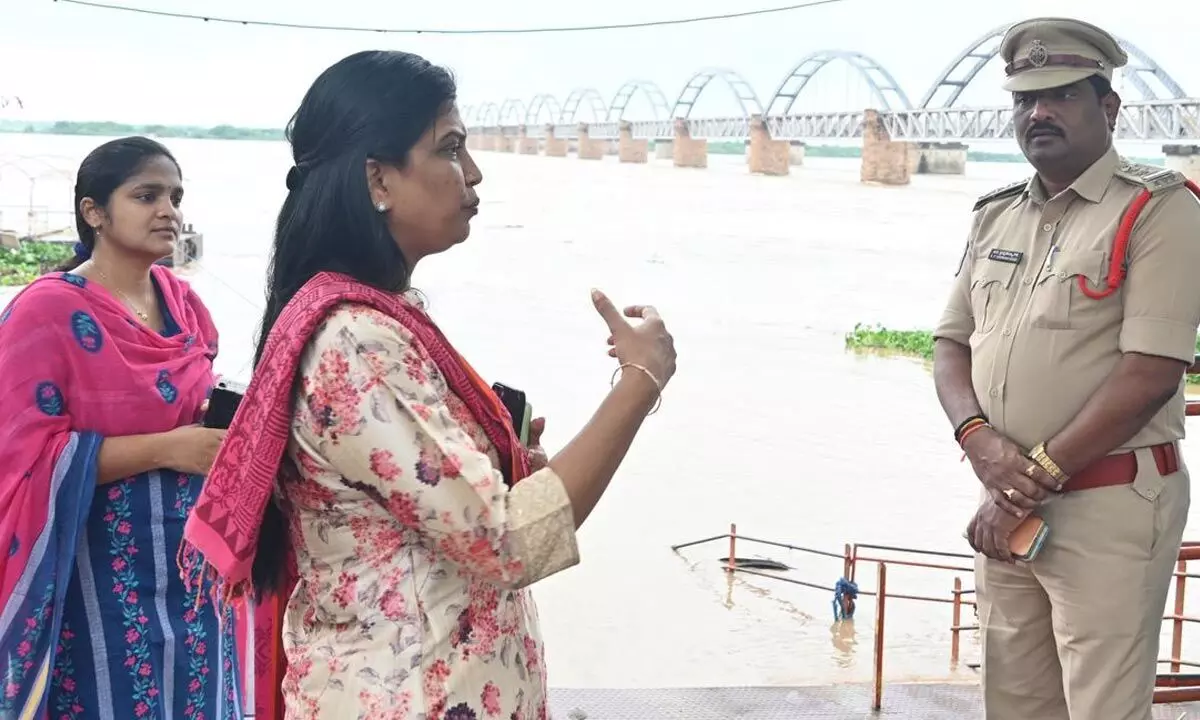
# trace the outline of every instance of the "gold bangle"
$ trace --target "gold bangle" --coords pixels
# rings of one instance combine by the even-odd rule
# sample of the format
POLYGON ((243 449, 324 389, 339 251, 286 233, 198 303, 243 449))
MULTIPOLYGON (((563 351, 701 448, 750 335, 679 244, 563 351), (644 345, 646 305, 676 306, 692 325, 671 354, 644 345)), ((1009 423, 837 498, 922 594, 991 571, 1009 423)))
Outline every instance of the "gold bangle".
POLYGON ((656 402, 647 415, 652 415, 656 413, 661 406, 662 398, 662 386, 658 379, 649 369, 642 365, 636 363, 626 362, 621 364, 614 372, 610 382, 610 387, 615 387, 618 375, 626 368, 633 368, 645 374, 652 382, 656 388, 657 391, 656 402))
POLYGON ((1046 454, 1045 441, 1037 445, 1032 451, 1029 458, 1034 461, 1055 480, 1061 483, 1065 483, 1068 479, 1068 477, 1058 464, 1046 454))

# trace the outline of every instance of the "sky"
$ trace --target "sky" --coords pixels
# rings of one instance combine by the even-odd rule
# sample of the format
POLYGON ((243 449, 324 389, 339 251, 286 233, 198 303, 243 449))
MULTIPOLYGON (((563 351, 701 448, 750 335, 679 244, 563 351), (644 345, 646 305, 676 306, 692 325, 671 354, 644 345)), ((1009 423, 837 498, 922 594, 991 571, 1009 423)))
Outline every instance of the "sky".
MULTIPOLYGON (((101 120, 135 123, 283 127, 311 82, 326 66, 362 49, 398 49, 418 53, 455 71, 463 105, 517 98, 526 103, 540 92, 553 94, 562 102, 573 88, 595 87, 607 101, 626 80, 647 79, 660 85, 670 104, 696 71, 707 67, 732 68, 748 81, 766 106, 779 83, 802 57, 820 49, 863 51, 888 69, 915 102, 957 54, 992 28, 1035 15, 1064 15, 1092 21, 1145 50, 1191 94, 1200 93, 1200 68, 1185 36, 1200 25, 1200 4, 1174 0, 1150 6, 1110 0, 1014 0, 1004 3, 933 1, 843 0, 836 4, 758 17, 663 28, 562 34, 447 36, 323 32, 226 25, 145 16, 42 0, 0 0, 0 96, 20 96, 25 107, 0 110, 2 119, 101 120)), ((388 0, 348 0, 304 6, 291 0, 108 0, 129 6, 236 18, 386 27, 494 28, 578 25, 669 19, 789 4, 787 0, 606 0, 602 2, 564 2, 560 0, 466 0, 411 3, 388 0)), ((845 67, 829 66, 805 94, 804 109, 860 109, 870 102, 867 86, 845 67)), ((989 64, 959 104, 1002 105, 1009 101, 1000 89, 1000 63, 989 64)), ((733 95, 714 82, 697 104, 693 116, 731 113, 733 95)), ((641 98, 630 105, 631 117, 648 109, 641 98)))

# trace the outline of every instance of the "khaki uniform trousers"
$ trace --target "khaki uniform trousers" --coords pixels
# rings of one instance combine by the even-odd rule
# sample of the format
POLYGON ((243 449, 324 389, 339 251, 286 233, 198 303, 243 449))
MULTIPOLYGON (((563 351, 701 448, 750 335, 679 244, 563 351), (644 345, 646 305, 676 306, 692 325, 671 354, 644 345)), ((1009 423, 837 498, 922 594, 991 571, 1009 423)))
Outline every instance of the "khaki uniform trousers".
POLYGON ((976 556, 976 578, 983 651, 982 680, 986 720, 1151 720, 1162 617, 1190 506, 1190 479, 1180 455, 1179 471, 1163 478, 1149 449, 1136 450, 1138 469, 1135 483, 1068 493, 1046 504, 1041 513, 1051 529, 1046 545, 1032 563, 1011 565, 976 556))

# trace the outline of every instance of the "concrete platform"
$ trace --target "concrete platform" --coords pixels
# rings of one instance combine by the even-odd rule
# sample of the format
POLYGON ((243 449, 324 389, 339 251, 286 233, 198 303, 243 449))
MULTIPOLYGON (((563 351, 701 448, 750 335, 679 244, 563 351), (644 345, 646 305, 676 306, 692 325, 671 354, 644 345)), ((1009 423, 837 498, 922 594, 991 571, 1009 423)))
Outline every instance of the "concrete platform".
MULTIPOLYGON (((846 685, 807 687, 753 687, 642 689, 550 689, 552 720, 854 720, 884 717, 917 720, 968 720, 983 717, 979 686, 966 684, 891 684, 884 687, 882 709, 878 714, 870 710, 871 687, 861 685, 846 685)), ((1200 720, 1200 704, 1155 705, 1154 718, 1166 720, 1200 720)))

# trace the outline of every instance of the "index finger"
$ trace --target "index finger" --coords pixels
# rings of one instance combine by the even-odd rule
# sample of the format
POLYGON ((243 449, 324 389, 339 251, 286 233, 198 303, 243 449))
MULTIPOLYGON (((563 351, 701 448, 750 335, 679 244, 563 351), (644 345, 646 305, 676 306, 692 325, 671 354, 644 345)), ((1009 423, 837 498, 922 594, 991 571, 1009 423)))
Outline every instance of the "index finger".
POLYGON ((594 288, 591 292, 591 296, 594 306, 609 328, 611 332, 615 334, 618 329, 627 324, 615 307, 610 299, 604 293, 594 288))
MULTIPOLYGON (((1023 518, 1027 511, 1011 500, 1001 491, 995 488, 988 488, 989 494, 996 505, 1006 512, 1014 516, 1023 518)), ((1014 499, 1019 497, 1025 500, 1026 498, 1018 492, 1013 492, 1014 499)), ((1032 503, 1031 508, 1036 507, 1037 503, 1032 503)))
POLYGON ((659 319, 659 315, 655 307, 650 305, 634 305, 625 308, 624 313, 625 317, 638 318, 645 320, 659 319))
MULTIPOLYGON (((1022 472, 1018 471, 1011 474, 1007 479, 1012 487, 1022 496, 1035 503, 1040 502, 1045 499, 1046 489, 1038 484, 1027 475, 1022 472)), ((1015 504, 1022 505, 1021 499, 1015 499, 1015 504)), ((1025 509, 1032 509, 1032 504, 1025 509)))

